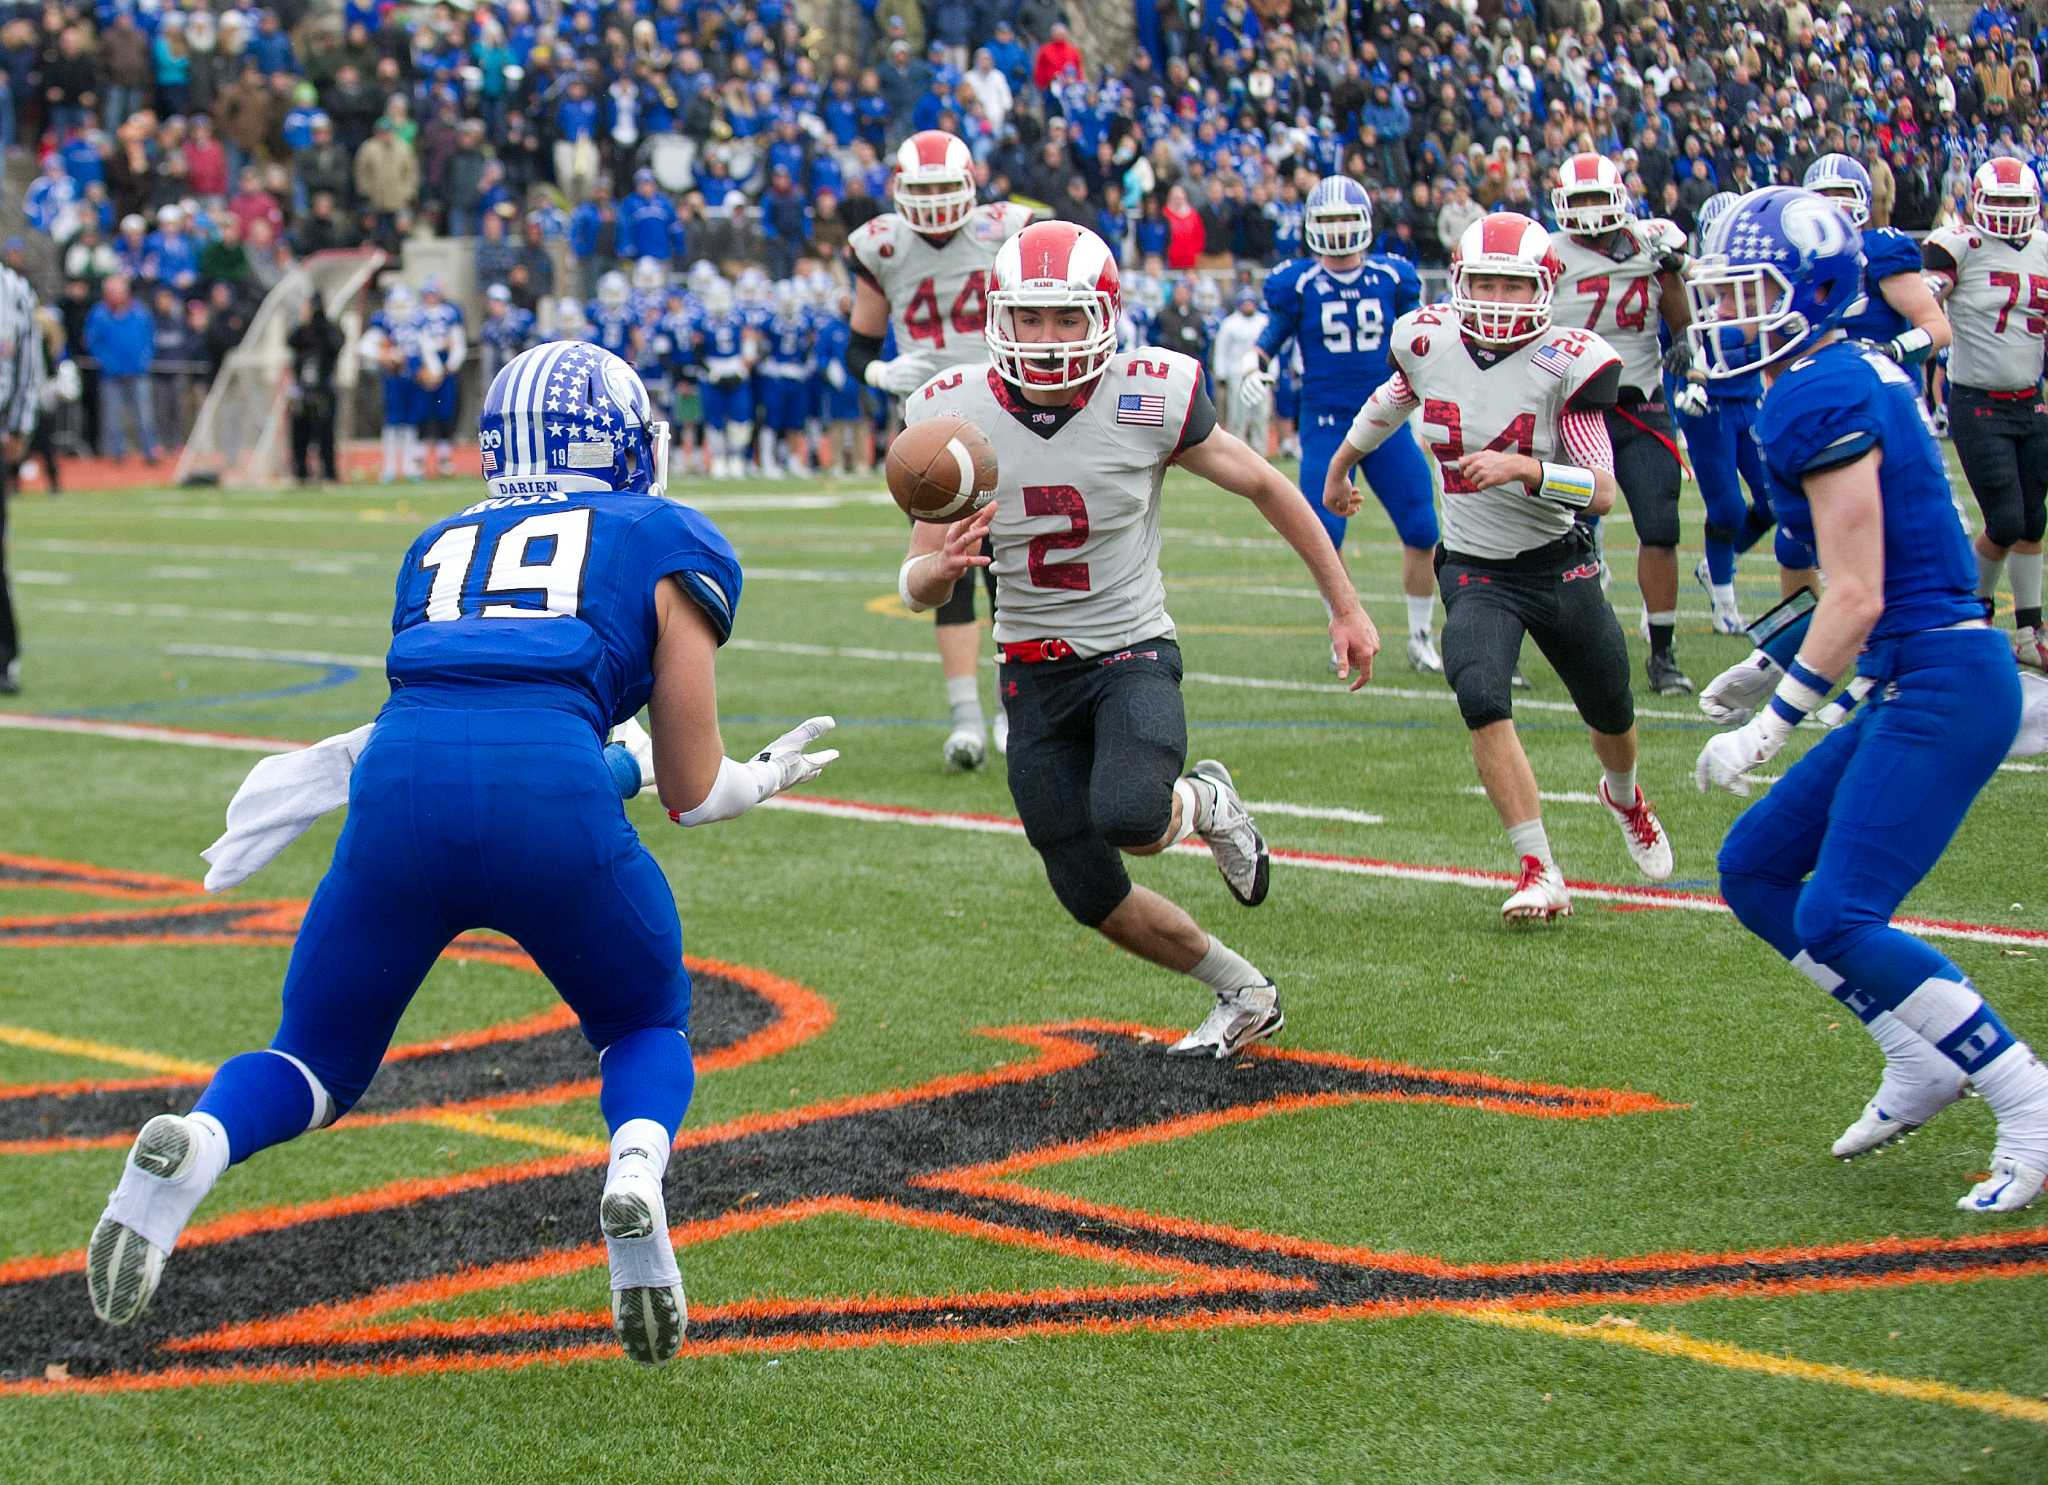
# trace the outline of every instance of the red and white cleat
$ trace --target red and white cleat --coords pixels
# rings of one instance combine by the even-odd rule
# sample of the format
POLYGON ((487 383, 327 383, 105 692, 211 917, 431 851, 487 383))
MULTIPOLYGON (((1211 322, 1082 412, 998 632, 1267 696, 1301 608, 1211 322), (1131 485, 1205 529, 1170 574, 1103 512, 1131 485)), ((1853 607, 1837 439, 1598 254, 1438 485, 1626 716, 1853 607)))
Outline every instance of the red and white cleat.
POLYGON ((1502 917, 1507 922, 1547 921, 1571 914, 1570 899, 1560 870, 1554 865, 1546 867, 1537 857, 1524 855, 1521 859, 1521 874, 1515 891, 1502 905, 1502 917))
POLYGON ((1653 881, 1666 881, 1672 873, 1673 859, 1669 838, 1650 804, 1638 786, 1631 806, 1624 807, 1616 803, 1610 795, 1603 777, 1598 784, 1598 796, 1617 822, 1631 858, 1642 875, 1653 881))
POLYGON ((2048 635, 2035 628, 2016 628, 2011 641, 2016 661, 2020 666, 2048 672, 2048 635))

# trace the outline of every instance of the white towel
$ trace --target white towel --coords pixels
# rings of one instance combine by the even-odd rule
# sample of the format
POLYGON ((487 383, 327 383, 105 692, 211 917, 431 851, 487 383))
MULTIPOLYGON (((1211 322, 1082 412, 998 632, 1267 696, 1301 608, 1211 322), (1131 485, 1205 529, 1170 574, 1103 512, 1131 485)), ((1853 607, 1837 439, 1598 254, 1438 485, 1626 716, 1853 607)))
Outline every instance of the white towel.
POLYGON ((347 803, 352 766, 368 742, 374 723, 328 738, 295 752, 265 757, 255 765, 227 806, 225 833, 200 854, 210 864, 204 883, 207 892, 220 892, 240 884, 270 862, 322 816, 347 803))

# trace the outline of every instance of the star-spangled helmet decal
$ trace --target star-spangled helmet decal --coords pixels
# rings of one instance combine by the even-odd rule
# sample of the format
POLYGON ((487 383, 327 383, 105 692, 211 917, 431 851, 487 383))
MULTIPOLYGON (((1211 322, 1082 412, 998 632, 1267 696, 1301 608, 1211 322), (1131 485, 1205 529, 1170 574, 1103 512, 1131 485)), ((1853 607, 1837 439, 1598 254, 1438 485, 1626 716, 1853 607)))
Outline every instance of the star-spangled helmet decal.
POLYGON ((655 418, 653 404, 633 368, 609 351, 581 341, 559 341, 532 348, 504 366, 487 393, 478 433, 486 478, 520 485, 519 494, 544 481, 553 489, 659 492, 665 471, 667 426, 655 418))

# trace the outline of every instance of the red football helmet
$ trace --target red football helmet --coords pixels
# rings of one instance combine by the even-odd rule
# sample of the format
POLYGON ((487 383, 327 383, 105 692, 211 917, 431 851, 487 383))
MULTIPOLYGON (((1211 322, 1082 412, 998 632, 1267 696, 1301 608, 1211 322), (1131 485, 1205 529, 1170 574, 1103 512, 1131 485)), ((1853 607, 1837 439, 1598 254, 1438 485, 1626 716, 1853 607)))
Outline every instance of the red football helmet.
POLYGON ((1560 230, 1576 236, 1599 236, 1622 227, 1630 218, 1627 188, 1618 164, 1604 156, 1586 153, 1573 156, 1558 166, 1557 183, 1550 194, 1553 213, 1560 230))
POLYGON ((1991 237, 2013 240, 2024 239, 2039 225, 2041 214, 2041 187, 2035 171, 2022 160, 2001 157, 1987 161, 1974 174, 1969 199, 1971 223, 1991 237))
POLYGON ((1115 352, 1120 312, 1119 271, 1106 243, 1093 232, 1070 222, 1050 221, 1031 225, 1002 245, 993 268, 993 285, 986 297, 985 339, 996 371, 1015 386, 1052 390, 1080 387, 1100 375, 1115 352), (1024 340, 1015 319, 1019 310, 1081 310, 1088 317, 1084 333, 1068 340, 1024 340))
POLYGON ((1551 324, 1553 292, 1563 267, 1551 249, 1548 231, 1535 221, 1518 213, 1495 213, 1472 224, 1460 238, 1449 268, 1451 306, 1467 336, 1486 345, 1513 345, 1543 332, 1551 324), (1472 280, 1481 276, 1523 278, 1534 284, 1534 295, 1528 300, 1479 297, 1472 292, 1472 280))
POLYGON ((976 189, 971 151, 963 140, 943 130, 925 130, 912 135, 898 148, 891 188, 895 209, 918 233, 940 237, 961 228, 975 207, 976 189))

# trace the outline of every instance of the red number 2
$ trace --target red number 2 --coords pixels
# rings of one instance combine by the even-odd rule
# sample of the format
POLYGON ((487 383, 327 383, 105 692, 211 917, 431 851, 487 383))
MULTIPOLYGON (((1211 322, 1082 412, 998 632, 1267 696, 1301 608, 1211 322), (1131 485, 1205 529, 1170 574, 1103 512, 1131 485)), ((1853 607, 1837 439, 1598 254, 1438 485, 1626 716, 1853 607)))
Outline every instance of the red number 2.
POLYGON ((1037 587, 1085 592, 1090 590, 1089 565, 1085 562, 1046 560, 1049 552, 1073 550, 1085 544, 1089 534, 1089 521, 1082 493, 1070 485, 1038 485, 1022 487, 1023 510, 1027 516, 1063 516, 1069 521, 1069 530, 1043 533, 1029 540, 1027 566, 1031 582, 1037 587))
MULTIPOLYGON (((1461 413, 1457 404, 1443 399, 1426 399, 1422 410, 1423 422, 1444 428, 1447 434, 1441 441, 1430 440, 1430 448, 1440 465, 1446 495, 1476 493, 1476 488, 1455 467, 1464 454, 1461 413)), ((1525 412, 1517 416, 1486 448, 1492 451, 1505 451, 1525 455, 1532 454, 1535 426, 1533 414, 1525 412)))

